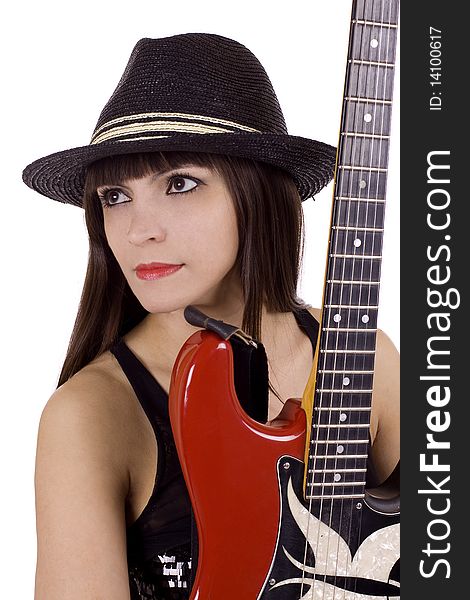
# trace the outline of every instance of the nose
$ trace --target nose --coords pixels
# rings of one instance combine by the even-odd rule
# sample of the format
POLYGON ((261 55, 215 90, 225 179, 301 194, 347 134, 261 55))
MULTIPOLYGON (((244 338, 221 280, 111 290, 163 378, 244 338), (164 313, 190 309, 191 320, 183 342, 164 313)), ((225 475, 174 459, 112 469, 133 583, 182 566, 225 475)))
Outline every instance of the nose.
POLYGON ((156 214, 156 211, 149 208, 148 205, 138 205, 134 202, 130 217, 127 234, 129 242, 134 245, 141 245, 149 240, 160 242, 165 241, 167 233, 166 228, 163 222, 163 216, 156 214))

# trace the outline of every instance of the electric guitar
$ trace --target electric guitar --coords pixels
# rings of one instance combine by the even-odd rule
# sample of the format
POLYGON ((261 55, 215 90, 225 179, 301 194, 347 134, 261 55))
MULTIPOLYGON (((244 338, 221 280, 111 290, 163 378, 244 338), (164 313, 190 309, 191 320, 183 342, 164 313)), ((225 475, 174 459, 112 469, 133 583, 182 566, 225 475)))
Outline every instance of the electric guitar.
POLYGON ((212 319, 189 306, 184 313, 189 322, 204 329, 193 334, 182 347, 173 368, 169 400, 170 417, 178 453, 194 511, 200 551, 190 600, 371 600, 399 598, 399 496, 397 490, 398 467, 383 487, 367 490, 366 483, 382 247, 399 0, 355 0, 353 4, 326 273, 319 338, 314 365, 301 403, 290 398, 275 421, 264 425, 248 415, 236 395, 234 372, 234 349, 237 344, 262 351, 262 346, 235 327, 212 319))

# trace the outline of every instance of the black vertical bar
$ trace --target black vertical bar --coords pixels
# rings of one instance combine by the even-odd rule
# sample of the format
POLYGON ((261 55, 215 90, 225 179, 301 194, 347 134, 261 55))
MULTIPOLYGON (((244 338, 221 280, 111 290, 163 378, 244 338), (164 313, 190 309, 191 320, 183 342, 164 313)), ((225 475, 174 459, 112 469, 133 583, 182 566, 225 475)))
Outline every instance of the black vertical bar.
POLYGON ((468 68, 468 27, 460 3, 429 0, 425 2, 402 2, 400 12, 401 52, 401 172, 402 305, 401 350, 402 445, 401 530, 402 599, 438 600, 467 596, 464 575, 468 553, 467 540, 470 528, 463 508, 467 501, 466 483, 468 469, 470 432, 468 418, 469 390, 464 384, 464 372, 469 371, 467 342, 469 333, 468 284, 470 257, 467 241, 470 237, 468 192, 464 187, 464 176, 468 171, 468 107, 464 107, 468 68), (430 164, 441 165, 428 171, 430 164))

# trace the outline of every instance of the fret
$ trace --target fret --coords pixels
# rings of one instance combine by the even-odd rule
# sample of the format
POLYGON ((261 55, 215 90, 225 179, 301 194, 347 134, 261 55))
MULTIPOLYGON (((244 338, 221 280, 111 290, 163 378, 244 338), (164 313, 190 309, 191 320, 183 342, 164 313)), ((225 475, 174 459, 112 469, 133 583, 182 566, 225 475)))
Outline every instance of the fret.
POLYGON ((313 427, 315 429, 333 429, 338 428, 343 429, 347 428, 348 429, 352 428, 356 429, 365 428, 369 428, 370 424, 331 424, 327 423, 329 424, 314 424, 313 427))
POLYGON ((335 369, 331 370, 319 370, 316 372, 321 373, 334 374, 339 373, 343 374, 347 373, 360 374, 372 374, 375 372, 373 371, 353 371, 355 372, 344 370, 338 370, 335 369))
POLYGON ((327 459, 325 460, 349 459, 353 460, 360 459, 366 459, 368 458, 368 454, 357 454, 353 455, 343 455, 339 456, 331 455, 309 455, 309 459, 327 459))
POLYGON ((360 306, 349 306, 345 307, 344 305, 332 304, 325 304, 324 307, 327 308, 339 308, 358 309, 362 309, 367 308, 378 309, 378 306, 366 306, 368 307, 360 306))
POLYGON ((349 57, 352 59, 362 59, 370 64, 384 64, 388 66, 393 66, 395 56, 395 52, 397 37, 397 31, 393 28, 383 28, 378 25, 360 23, 356 22, 351 32, 352 38, 350 45, 349 57))
MULTIPOLYGON (((332 226, 331 228, 334 230, 351 230, 358 231, 379 232, 383 232, 384 230, 383 228, 363 227, 355 226, 357 227, 351 226, 332 226)), ((338 198, 341 199, 347 199, 345 198, 338 198)))
POLYGON ((328 280, 328 283, 338 284, 326 286, 325 293, 325 298, 327 302, 346 304, 349 302, 352 304, 361 304, 366 306, 368 303, 378 305, 379 285, 379 281, 350 281, 328 280))
POLYGON ((325 444, 325 448, 321 450, 322 454, 321 454, 317 444, 315 447, 316 453, 309 456, 309 465, 313 463, 314 466, 325 468, 353 468, 361 465, 361 462, 366 462, 367 458, 367 452, 368 446, 364 444, 359 445, 362 447, 352 451, 347 456, 336 453, 338 452, 334 445, 326 446, 326 442, 322 442, 319 444, 325 444), (359 456, 364 458, 356 458, 359 456))
MULTIPOLYGON (((341 257, 333 258, 328 266, 328 276, 335 280, 340 280, 343 276, 349 280, 353 280, 357 283, 371 284, 375 285, 379 283, 381 266, 381 260, 373 260, 359 254, 355 256, 346 258, 341 257)), ((356 291, 352 293, 363 293, 360 291, 356 291)), ((336 289, 332 294, 338 293, 336 289)), ((376 291, 374 292, 374 301, 376 291)), ((364 298, 362 294, 361 300, 364 298)), ((344 300, 344 292, 343 297, 344 300)))
MULTIPOLYGON (((348 229, 343 228, 339 229, 333 229, 329 245, 331 249, 334 249, 337 258, 350 259, 363 258, 367 260, 376 260, 381 258, 383 241, 382 227, 379 231, 373 230, 377 228, 365 228, 361 231, 357 229, 351 224, 348 229)), ((346 274, 342 274, 340 278, 348 277, 346 274)), ((345 260, 346 264, 351 261, 345 260)))
MULTIPOLYGON (((346 418, 350 418, 352 423, 356 424, 366 424, 365 419, 369 419, 367 412, 362 410, 348 413, 350 409, 356 407, 367 408, 371 408, 371 396, 372 392, 366 390, 350 394, 344 393, 344 389, 336 392, 318 392, 316 395, 316 400, 322 408, 341 408, 346 415, 346 418)), ((323 420, 325 416, 328 417, 327 411, 321 411, 317 416, 317 423, 328 423, 328 421, 323 420)), ((330 417, 336 419, 341 415, 341 411, 335 411, 331 413, 330 417)), ((345 417, 341 417, 338 422, 347 426, 345 417)))
POLYGON ((374 98, 360 97, 354 96, 345 96, 343 101, 354 102, 362 102, 374 104, 388 105, 392 106, 392 102, 391 100, 387 100, 374 98))
MULTIPOLYGON (((370 411, 372 407, 356 407, 358 406, 343 408, 345 407, 320 407, 318 406, 313 409, 319 411, 370 411)), ((330 390, 329 391, 339 392, 343 393, 349 390, 330 390)), ((372 390, 360 390, 358 391, 363 391, 372 392, 372 390)), ((355 394, 358 390, 355 390, 354 392, 355 394)), ((316 390, 319 391, 321 390, 316 390)))
MULTIPOLYGON (((318 443, 317 446, 322 444, 326 445, 331 444, 344 445, 350 444, 348 445, 355 444, 364 444, 369 445, 369 439, 357 440, 343 440, 337 439, 339 440, 326 440, 318 443)), ((339 457, 343 459, 350 458, 358 458, 358 455, 340 455, 339 457)), ((324 455, 322 456, 318 455, 314 455, 318 458, 331 458, 332 455, 324 455)), ((313 459, 314 454, 308 457, 313 459)), ((367 457, 367 455, 363 455, 363 457, 367 457)), ((310 443, 314 443, 313 441, 310 443)))
POLYGON ((374 0, 374 2, 370 2, 369 0, 358 0, 354 5, 353 19, 383 23, 398 24, 398 2, 392 2, 389 0, 374 0))
POLYGON ((350 254, 342 254, 330 253, 329 256, 332 257, 345 258, 360 259, 373 260, 380 259, 383 257, 380 255, 372 255, 350 254))
POLYGON ((309 470, 309 481, 315 486, 322 486, 329 489, 332 486, 359 486, 363 484, 366 470, 356 471, 351 470, 340 472, 339 470, 330 472, 321 470, 317 471, 316 468, 309 470))
MULTIPOLYGON (((375 198, 354 197, 342 196, 335 196, 335 199, 340 200, 346 201, 363 202, 367 203, 380 202, 385 203, 385 199, 375 198)), ((383 228, 379 230, 383 231, 383 228)), ((369 228, 363 228, 366 229, 371 229, 369 228)))
POLYGON ((387 140, 391 137, 388 135, 373 134, 359 133, 352 131, 343 131, 345 132, 340 132, 342 136, 346 137, 347 136, 358 138, 377 139, 387 140))
MULTIPOLYGON (((314 474, 317 470, 319 471, 325 469, 326 467, 322 464, 317 463, 315 460, 310 460, 307 469, 311 469, 314 474)), ((361 480, 364 476, 364 470, 361 476, 359 473, 353 474, 345 477, 351 482, 360 486, 361 480)), ((357 468, 367 468, 367 463, 364 459, 358 462, 350 461, 350 464, 348 468, 356 469, 357 468)), ((331 459, 327 462, 332 463, 327 468, 335 472, 338 472, 339 468, 339 465, 334 464, 334 460, 333 457, 328 457, 331 459)), ((318 480, 322 482, 322 479, 318 480)))
POLYGON ((348 197, 353 197, 366 200, 373 200, 382 201, 386 196, 387 171, 369 171, 367 172, 363 169, 341 169, 337 172, 335 191, 335 196, 348 197))
POLYGON ((321 329, 323 330, 321 331, 330 331, 351 332, 362 332, 366 331, 375 332, 377 331, 377 329, 369 328, 350 328, 330 327, 325 327, 321 329))
POLYGON ((387 172, 387 168, 381 168, 362 166, 352 165, 348 165, 342 164, 344 165, 338 165, 339 170, 340 169, 347 169, 364 171, 377 172, 387 172))
POLYGON ((355 133, 359 135, 371 134, 376 135, 389 136, 391 131, 391 119, 392 111, 391 106, 383 104, 369 103, 364 102, 360 103, 347 102, 344 106, 344 112, 341 125, 341 131, 355 133))
POLYGON ((368 350, 374 350, 376 343, 376 330, 364 330, 356 332, 340 331, 330 331, 324 334, 321 341, 324 350, 334 350, 336 349, 357 351, 368 350))
POLYGON ((349 62, 348 67, 349 75, 347 84, 346 95, 356 97, 369 97, 391 101, 393 94, 393 77, 394 69, 383 65, 371 65, 360 62, 349 62))
POLYGON ((309 471, 309 480, 315 486, 323 486, 327 488, 340 485, 347 486, 361 486, 364 482, 366 469, 359 471, 350 470, 341 472, 339 470, 331 472, 329 471, 319 471, 313 469, 309 471))
POLYGON ((345 136, 340 141, 341 150, 342 156, 341 161, 341 168, 346 168, 361 169, 367 171, 379 169, 383 172, 387 171, 388 154, 389 140, 387 139, 354 138, 350 136, 345 136))
POLYGON ((344 350, 340 349, 336 350, 328 349, 321 349, 320 352, 325 354, 329 353, 348 354, 375 354, 375 350, 344 350))
POLYGON ((322 495, 318 495, 308 494, 305 496, 307 500, 322 499, 335 499, 339 500, 346 499, 363 499, 365 496, 364 492, 359 494, 354 494, 328 495, 326 494, 322 495))
POLYGON ((354 473, 365 472, 368 470, 365 468, 363 469, 312 469, 308 469, 309 474, 310 473, 317 473, 315 474, 322 473, 354 473))
POLYGON ((391 68, 392 68, 396 65, 392 62, 391 63, 387 62, 377 61, 372 61, 361 59, 351 59, 347 62, 351 63, 372 66, 381 66, 391 68))
POLYGON ((342 353, 334 352, 323 352, 320 349, 319 364, 319 368, 326 369, 335 369, 351 371, 358 370, 374 370, 375 352, 370 352, 358 354, 357 352, 348 352, 342 353))
POLYGON ((379 282, 374 282, 356 281, 348 280, 350 281, 340 280, 336 280, 330 279, 326 281, 328 282, 326 283, 335 283, 343 285, 379 285, 379 282))
MULTIPOLYGON (((338 437, 347 437, 354 441, 354 438, 363 437, 368 434, 370 427, 370 423, 355 423, 350 425, 343 423, 338 423, 331 425, 326 422, 318 425, 313 424, 311 428, 311 437, 320 443, 326 439, 334 439, 338 437)), ((338 460, 342 460, 342 454, 338 453, 330 456, 338 460)), ((362 449, 362 447, 355 452, 360 453, 362 449)), ((370 415, 365 415, 369 421, 370 419, 370 415)), ((359 417, 362 413, 358 413, 359 417)))
MULTIPOLYGON (((330 392, 341 393, 341 394, 348 393, 353 393, 357 394, 366 393, 372 393, 373 389, 329 389, 321 388, 323 389, 316 389, 316 393, 330 392)), ((357 410, 366 410, 362 407, 356 407, 357 410)), ((352 408, 349 410, 353 410, 356 408, 352 408)), ((337 409, 340 410, 340 408, 337 409)))
MULTIPOLYGON (((356 458, 344 458, 340 455, 328 455, 324 458, 320 458, 319 455, 312 454, 308 462, 307 468, 320 469, 348 469, 362 468, 367 466, 367 459, 368 455, 364 452, 365 458, 358 459, 356 458)), ((355 452, 354 456, 356 456, 355 452)))
MULTIPOLYGON (((364 372, 338 371, 319 370, 317 373, 317 385, 318 387, 335 389, 341 392, 350 387, 356 389, 373 389, 373 372, 368 371, 364 372)), ((362 407, 356 405, 354 408, 361 409, 362 411, 362 407)), ((316 408, 324 408, 319 406, 316 408)))
POLYGON ((352 307, 336 306, 332 308, 326 307, 322 319, 322 326, 338 329, 338 323, 341 323, 342 328, 360 329, 363 330, 376 330, 377 326, 377 311, 378 307, 360 307, 356 306, 352 307), (376 309, 370 314, 368 308, 376 309))
POLYGON ((320 482, 307 482, 307 485, 312 486, 323 486, 327 487, 342 486, 356 486, 365 485, 366 481, 354 482, 345 482, 340 481, 336 482, 331 482, 324 484, 326 483, 320 482))
MULTIPOLYGON (((364 410, 350 412, 348 407, 343 406, 341 411, 330 411, 326 410, 319 412, 315 412, 314 416, 315 422, 312 427, 312 431, 315 433, 321 432, 323 434, 324 430, 330 429, 329 436, 337 427, 339 431, 343 429, 350 431, 351 427, 355 431, 362 429, 367 431, 370 427, 370 411, 364 410)), ((370 409, 371 401, 371 395, 369 394, 367 400, 368 406, 362 407, 370 409)), ((321 435, 320 440, 324 439, 325 435, 321 435)), ((345 398, 345 401, 351 401, 350 398, 345 398)), ((322 397, 322 402, 326 399, 322 397)))
POLYGON ((397 28, 398 26, 397 24, 385 22, 375 21, 368 21, 362 20, 354 19, 353 18, 352 23, 356 24, 365 25, 373 25, 381 27, 392 28, 397 28))
POLYGON ((353 226, 358 223, 362 223, 366 226, 382 228, 384 224, 385 210, 385 203, 382 201, 369 200, 363 201, 358 200, 351 202, 343 200, 338 200, 335 204, 333 212, 333 223, 338 226, 353 226))

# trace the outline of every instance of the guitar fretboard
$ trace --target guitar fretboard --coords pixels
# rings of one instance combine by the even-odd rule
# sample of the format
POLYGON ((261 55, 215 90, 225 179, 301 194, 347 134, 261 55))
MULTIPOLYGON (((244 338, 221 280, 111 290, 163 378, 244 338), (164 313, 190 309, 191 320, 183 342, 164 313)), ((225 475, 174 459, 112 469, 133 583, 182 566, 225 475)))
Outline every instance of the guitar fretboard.
POLYGON ((353 4, 333 203, 332 220, 323 299, 322 328, 319 341, 319 355, 308 466, 306 498, 364 497, 365 486, 376 339, 387 173, 389 153, 392 101, 398 18, 398 0, 357 0, 353 4))

